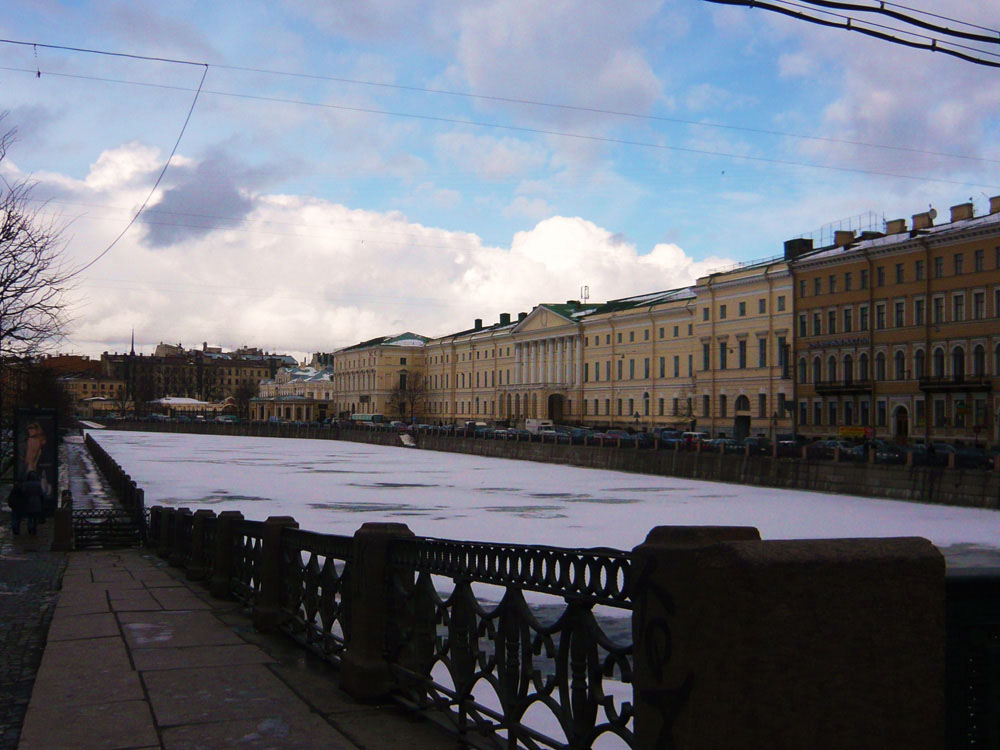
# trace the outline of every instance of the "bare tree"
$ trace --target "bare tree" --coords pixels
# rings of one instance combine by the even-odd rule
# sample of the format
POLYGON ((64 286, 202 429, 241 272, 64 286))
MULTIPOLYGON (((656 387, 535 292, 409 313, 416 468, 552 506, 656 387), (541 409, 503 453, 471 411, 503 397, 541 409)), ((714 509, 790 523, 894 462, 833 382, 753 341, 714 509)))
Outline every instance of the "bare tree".
MULTIPOLYGON (((38 403, 38 394, 31 391, 32 380, 20 376, 37 355, 60 340, 65 323, 65 293, 74 274, 63 262, 61 228, 56 222, 43 216, 42 207, 35 204, 32 197, 34 183, 25 179, 8 179, 0 168, 0 382, 0 470, 5 469, 10 457, 8 436, 16 408, 23 405, 60 407, 60 403, 38 403)), ((0 131, 0 167, 15 139, 16 130, 0 131)), ((1 124, 6 113, 0 113, 1 124)))
POLYGON ((410 373, 405 378, 401 378, 399 385, 390 392, 389 401, 399 416, 405 420, 408 412, 411 421, 415 418, 418 408, 422 407, 427 391, 426 383, 424 377, 418 373, 410 373))

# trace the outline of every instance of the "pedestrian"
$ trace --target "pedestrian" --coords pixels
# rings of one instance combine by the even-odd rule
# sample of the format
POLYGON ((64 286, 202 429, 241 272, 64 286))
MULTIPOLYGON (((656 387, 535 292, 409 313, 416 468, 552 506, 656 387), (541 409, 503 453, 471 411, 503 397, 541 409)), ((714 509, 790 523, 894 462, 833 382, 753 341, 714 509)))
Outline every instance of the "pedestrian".
POLYGON ((11 527, 13 535, 16 536, 20 534, 20 528, 24 510, 24 501, 23 484, 21 480, 15 480, 6 501, 11 513, 11 527))
POLYGON ((37 535, 37 527, 39 519, 43 511, 43 494, 42 485, 34 471, 29 471, 26 475, 22 486, 23 500, 23 515, 27 520, 28 533, 33 536, 37 535))

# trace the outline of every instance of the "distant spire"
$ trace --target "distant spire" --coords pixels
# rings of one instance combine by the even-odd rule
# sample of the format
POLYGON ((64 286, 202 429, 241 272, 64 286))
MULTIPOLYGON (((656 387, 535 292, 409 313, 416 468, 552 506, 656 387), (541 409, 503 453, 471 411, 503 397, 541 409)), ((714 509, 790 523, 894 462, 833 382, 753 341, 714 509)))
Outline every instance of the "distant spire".
POLYGON ((134 329, 133 327, 131 334, 131 348, 130 355, 133 356, 135 355, 134 346, 134 329))

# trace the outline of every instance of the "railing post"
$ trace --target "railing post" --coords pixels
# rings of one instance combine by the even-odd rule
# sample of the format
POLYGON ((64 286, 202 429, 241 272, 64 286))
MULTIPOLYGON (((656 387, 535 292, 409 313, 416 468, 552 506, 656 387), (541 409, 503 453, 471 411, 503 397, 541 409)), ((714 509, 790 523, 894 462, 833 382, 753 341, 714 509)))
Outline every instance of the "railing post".
POLYGON ((414 536, 411 530, 403 523, 365 523, 354 535, 352 572, 350 580, 351 628, 351 640, 341 662, 339 685, 347 693, 360 700, 373 700, 389 693, 392 681, 385 655, 389 601, 389 545, 394 538, 414 536))
POLYGON ((215 512, 209 509, 199 509, 194 514, 192 520, 192 526, 190 556, 186 569, 186 579, 194 581, 201 581, 207 576, 204 564, 205 548, 205 526, 206 518, 214 518, 215 512))
POLYGON ((174 516, 173 523, 173 530, 168 560, 168 564, 172 567, 186 567, 185 543, 186 529, 190 524, 192 517, 192 510, 186 508, 179 508, 174 516))
POLYGON ((263 528, 261 557, 259 565, 260 590, 253 609, 253 623, 256 630, 263 633, 275 632, 281 624, 281 588, 283 560, 282 549, 282 531, 286 528, 298 528, 298 524, 291 516, 272 516, 267 519, 263 528))
POLYGON ((633 601, 635 749, 682 747, 686 750, 757 750, 766 746, 831 750, 871 746, 928 750, 944 748, 945 629, 944 559, 928 540, 916 538, 761 541, 749 535, 756 530, 685 530, 660 527, 633 551, 631 589, 633 601))
POLYGON ((60 507, 55 510, 53 516, 53 539, 51 547, 52 551, 69 551, 73 549, 73 535, 72 506, 67 507, 60 507))
POLYGON ((210 593, 214 598, 228 599, 232 596, 230 590, 232 571, 234 535, 233 523, 243 520, 243 514, 238 511, 224 511, 218 514, 216 529, 213 574, 210 584, 210 593))
POLYGON ((146 544, 147 547, 154 547, 158 545, 159 540, 163 523, 163 515, 164 507, 157 505, 150 508, 149 527, 147 531, 146 544))
POLYGON ((174 525, 177 509, 169 507, 164 509, 160 531, 160 536, 157 551, 157 555, 163 559, 168 559, 170 554, 174 532, 174 525))

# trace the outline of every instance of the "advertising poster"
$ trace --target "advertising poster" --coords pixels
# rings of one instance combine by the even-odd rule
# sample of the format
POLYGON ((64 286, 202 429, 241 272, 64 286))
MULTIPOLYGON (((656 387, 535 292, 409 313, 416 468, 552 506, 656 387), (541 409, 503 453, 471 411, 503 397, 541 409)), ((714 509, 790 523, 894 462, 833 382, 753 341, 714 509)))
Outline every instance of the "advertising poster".
POLYGON ((35 409, 21 409, 17 411, 16 432, 16 464, 15 475, 17 479, 24 480, 29 472, 35 472, 42 486, 43 494, 43 510, 46 515, 51 515, 56 506, 58 486, 58 473, 57 426, 55 410, 35 409))

